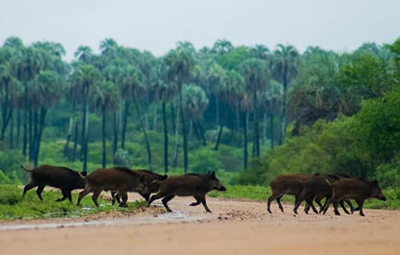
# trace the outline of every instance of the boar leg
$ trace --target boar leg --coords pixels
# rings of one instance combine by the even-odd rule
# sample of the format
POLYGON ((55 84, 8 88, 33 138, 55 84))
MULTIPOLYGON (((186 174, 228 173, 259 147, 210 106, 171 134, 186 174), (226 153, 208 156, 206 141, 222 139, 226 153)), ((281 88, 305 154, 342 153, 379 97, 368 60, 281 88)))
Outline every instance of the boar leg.
POLYGON ((172 196, 167 196, 162 199, 162 202, 167 211, 168 212, 172 212, 172 211, 169 207, 167 203, 169 202, 167 201, 169 201, 175 197, 174 195, 170 195, 172 196))
POLYGON ((203 196, 199 196, 200 199, 206 211, 206 212, 211 213, 211 211, 208 207, 206 201, 205 195, 201 195, 203 196))
POLYGON ((23 195, 23 199, 25 197, 26 193, 26 192, 35 187, 38 186, 36 183, 32 182, 28 184, 24 187, 23 195))
POLYGON ((68 196, 68 192, 64 190, 61 190, 63 197, 61 198, 56 199, 55 201, 57 202, 61 202, 65 200, 65 198, 66 200, 68 196))
POLYGON ((196 196, 193 197, 196 199, 196 202, 191 203, 190 206, 197 206, 201 203, 201 199, 200 199, 196 196))
POLYGON ((360 213, 360 215, 364 217, 365 215, 363 211, 363 206, 364 200, 362 199, 357 199, 356 202, 357 202, 360 213))
POLYGON ((279 208, 281 211, 282 212, 284 212, 284 209, 281 203, 281 199, 283 196, 284 195, 280 195, 280 196, 276 198, 276 200, 278 204, 279 208))
POLYGON ((138 193, 144 198, 146 202, 148 202, 150 197, 150 194, 146 194, 141 192, 138 193))
POLYGON ((152 196, 151 197, 147 204, 149 206, 150 206, 152 202, 156 200, 167 196, 167 195, 160 193, 158 193, 152 196))
POLYGON ((45 186, 46 185, 39 185, 36 191, 37 195, 42 202, 43 200, 43 199, 41 195, 42 192, 45 186))
POLYGON ((340 202, 336 201, 334 203, 333 201, 334 211, 335 215, 340 216, 340 214, 338 210, 339 203, 340 202))
POLYGON ((318 214, 318 211, 315 207, 313 203, 313 199, 314 200, 311 196, 311 198, 306 199, 306 202, 309 207, 311 207, 311 208, 315 214, 318 214))
POLYGON ((126 205, 128 198, 128 196, 126 192, 118 192, 117 195, 118 196, 120 195, 122 200, 121 201, 118 206, 120 207, 124 207, 128 206, 126 205))
POLYGON ((97 190, 93 192, 92 199, 96 207, 99 207, 98 201, 97 200, 101 192, 101 190, 97 190))
POLYGON ((321 210, 323 206, 321 202, 322 198, 318 197, 314 199, 316 200, 315 201, 320 208, 321 210))
POLYGON ((272 212, 270 208, 272 201, 279 197, 283 196, 283 194, 277 193, 273 193, 268 199, 267 208, 268 212, 272 214, 272 212))
POLYGON ((90 193, 90 190, 85 188, 82 192, 79 193, 77 201, 77 206, 80 206, 81 199, 85 196, 90 193))
POLYGON ((342 199, 339 203, 341 207, 346 214, 350 214, 350 213, 345 206, 344 202, 342 199))
POLYGON ((116 201, 116 197, 114 196, 116 196, 116 192, 112 191, 111 192, 110 191, 112 200, 111 201, 112 205, 114 205, 116 201))

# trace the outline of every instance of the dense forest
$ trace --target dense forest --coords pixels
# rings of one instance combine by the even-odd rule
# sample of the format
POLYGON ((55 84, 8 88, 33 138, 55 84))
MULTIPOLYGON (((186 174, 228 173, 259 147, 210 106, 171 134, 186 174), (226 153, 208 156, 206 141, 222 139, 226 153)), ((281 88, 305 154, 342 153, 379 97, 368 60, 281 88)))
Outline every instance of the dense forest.
POLYGON ((165 173, 202 172, 217 170, 224 180, 232 184, 265 184, 277 174, 295 172, 321 173, 338 172, 363 177, 378 178, 384 187, 400 185, 400 39, 389 45, 364 44, 351 53, 339 53, 310 46, 303 54, 291 45, 278 45, 272 50, 263 45, 234 47, 228 40, 219 40, 210 48, 206 47, 196 50, 190 42, 180 42, 164 56, 156 57, 149 52, 121 46, 113 39, 106 39, 100 43, 100 53, 96 54, 88 46, 80 46, 74 54, 74 59, 70 64, 64 60, 65 50, 60 43, 43 41, 25 45, 20 38, 9 37, 0 49, 0 104, 1 111, 0 134, 0 182, 18 182, 25 177, 19 167, 20 163, 65 165, 77 170, 92 171, 96 168, 117 165, 146 168, 165 173))

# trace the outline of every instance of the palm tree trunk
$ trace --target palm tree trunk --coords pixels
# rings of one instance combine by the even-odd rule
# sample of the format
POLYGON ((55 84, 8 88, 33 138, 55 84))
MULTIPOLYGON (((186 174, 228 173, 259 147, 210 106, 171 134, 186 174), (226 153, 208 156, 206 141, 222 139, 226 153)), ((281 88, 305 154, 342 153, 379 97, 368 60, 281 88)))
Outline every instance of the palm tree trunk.
POLYGON ((27 95, 27 84, 25 84, 25 86, 24 91, 25 89, 24 96, 24 115, 23 132, 23 156, 26 157, 27 146, 28 138, 28 112, 27 95))
POLYGON ((202 142, 202 139, 201 139, 197 125, 197 120, 196 120, 194 121, 193 122, 193 127, 196 137, 196 139, 200 142, 202 142))
POLYGON ((79 128, 79 124, 77 121, 75 125, 74 138, 74 144, 72 156, 72 162, 74 162, 76 158, 77 151, 78 139, 79 128))
POLYGON ((216 107, 216 123, 217 125, 220 124, 219 113, 220 112, 219 109, 219 102, 218 98, 216 94, 214 94, 215 101, 216 107))
POLYGON ((166 116, 166 104, 163 100, 162 105, 163 117, 164 135, 164 174, 168 174, 168 132, 166 116))
POLYGON ((185 118, 183 110, 182 90, 182 86, 178 86, 180 87, 179 92, 179 96, 180 112, 182 124, 183 139, 183 143, 184 161, 184 173, 187 173, 188 169, 188 151, 186 127, 185 118))
POLYGON ((172 122, 172 133, 175 134, 176 128, 176 124, 175 111, 173 102, 170 103, 172 122))
POLYGON ((146 144, 147 152, 148 156, 148 160, 150 171, 152 168, 152 162, 150 146, 146 131, 146 129, 143 121, 142 118, 138 105, 136 97, 136 95, 135 94, 133 98, 134 102, 135 108, 138 115, 139 119, 141 125, 145 140, 146 144))
POLYGON ((216 145, 215 144, 214 150, 218 150, 218 149, 220 142, 221 137, 224 125, 224 123, 221 123, 217 138, 216 145))
POLYGON ((236 130, 239 134, 240 130, 240 116, 239 105, 240 104, 236 103, 236 130))
POLYGON ((10 114, 8 113, 11 113, 9 102, 9 93, 8 84, 9 86, 7 79, 3 79, 4 83, 4 102, 2 105, 2 120, 3 120, 2 124, 0 140, 3 141, 4 139, 6 129, 10 118, 10 114))
POLYGON ((70 140, 72 136, 72 132, 74 121, 75 106, 76 104, 74 100, 73 102, 72 111, 69 122, 68 132, 65 146, 64 147, 64 157, 69 157, 69 146, 70 140))
POLYGON ((257 96, 257 92, 254 88, 253 92, 254 100, 254 121, 255 137, 254 141, 255 145, 255 156, 258 157, 260 156, 260 143, 259 124, 258 107, 257 96))
POLYGON ((243 113, 243 117, 244 135, 244 166, 245 170, 247 168, 248 160, 248 146, 247 135, 248 117, 248 112, 244 112, 246 113, 243 113))
POLYGON ((265 143, 267 140, 267 129, 268 121, 267 114, 268 113, 264 112, 263 117, 263 133, 262 144, 266 144, 265 143))
POLYGON ((105 168, 106 168, 106 131, 105 133, 106 125, 106 111, 104 103, 102 106, 102 167, 105 168))
POLYGON ((113 154, 113 163, 116 164, 116 160, 115 156, 117 151, 118 141, 119 125, 118 114, 117 110, 115 110, 113 115, 114 131, 113 146, 112 150, 113 154))
POLYGON ((13 142, 14 136, 13 138, 14 134, 14 117, 13 110, 11 107, 11 117, 9 125, 10 123, 9 143, 9 148, 12 149, 13 149, 14 145, 14 140, 13 142))
POLYGON ((29 148, 29 152, 28 150, 29 156, 29 161, 32 162, 33 158, 32 151, 33 153, 33 137, 32 130, 33 132, 32 117, 32 110, 29 110, 29 130, 28 134, 29 148))
POLYGON ((158 104, 154 103, 154 107, 153 118, 153 125, 152 129, 155 131, 156 131, 157 125, 157 121, 158 117, 157 112, 157 105, 158 104))
POLYGON ((16 148, 19 148, 20 138, 20 121, 21 123, 20 118, 20 110, 17 110, 17 127, 16 142, 16 148))
POLYGON ((199 129, 201 137, 203 142, 203 146, 206 146, 207 145, 204 133, 204 131, 199 120, 195 121, 197 122, 197 125, 199 129))
MULTIPOLYGON (((85 145, 85 137, 86 123, 87 101, 86 86, 88 85, 84 85, 82 89, 83 91, 83 99, 82 116, 82 121, 81 138, 81 153, 80 151, 81 157, 82 157, 84 153, 85 145)), ((85 169, 83 169, 83 172, 85 172, 85 169)))
POLYGON ((176 122, 175 131, 174 148, 173 165, 173 167, 177 167, 178 163, 178 146, 179 148, 178 142, 179 132, 178 128, 179 122, 179 108, 178 111, 176 115, 176 122))
MULTIPOLYGON (((86 124, 85 122, 85 127, 84 138, 85 136, 84 143, 83 166, 83 171, 86 175, 87 171, 87 167, 88 149, 88 145, 89 135, 88 137, 89 123, 88 119, 87 117, 85 118, 86 124)), ((86 105, 86 109, 85 114, 87 116, 88 114, 89 113, 89 109, 86 105)))
POLYGON ((271 149, 275 148, 274 147, 274 116, 272 108, 270 111, 270 133, 271 149))
POLYGON ((43 131, 45 126, 45 121, 47 110, 46 108, 42 107, 41 110, 40 116, 40 120, 38 132, 36 146, 35 152, 36 150, 35 157, 35 168, 38 164, 38 161, 39 157, 41 140, 43 131))
POLYGON ((125 100, 125 109, 124 114, 122 127, 121 144, 121 148, 124 149, 125 149, 125 141, 127 124, 129 113, 129 101, 127 100, 125 100))
POLYGON ((286 66, 287 65, 284 65, 283 76, 283 92, 282 105, 281 124, 281 131, 280 135, 279 144, 282 145, 285 138, 286 122, 286 106, 287 88, 287 76, 286 71, 287 73, 286 66))
POLYGON ((33 113, 33 130, 32 147, 32 159, 34 163, 34 164, 35 168, 37 165, 35 165, 36 163, 36 152, 37 146, 38 140, 37 142, 39 130, 39 121, 38 112, 36 109, 33 113))

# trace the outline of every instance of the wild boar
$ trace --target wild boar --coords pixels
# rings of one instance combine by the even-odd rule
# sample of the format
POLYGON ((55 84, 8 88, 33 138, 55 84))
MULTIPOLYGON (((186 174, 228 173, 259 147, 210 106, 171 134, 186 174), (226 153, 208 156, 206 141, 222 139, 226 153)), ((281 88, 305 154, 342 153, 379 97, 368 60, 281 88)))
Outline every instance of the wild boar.
POLYGON ((99 206, 97 200, 99 196, 102 191, 111 191, 118 192, 122 199, 121 206, 125 206, 128 198, 127 192, 147 192, 147 186, 144 180, 144 176, 137 173, 127 168, 121 167, 116 167, 108 169, 98 169, 93 172, 86 177, 86 185, 84 190, 79 193, 77 204, 79 206, 82 198, 88 194, 93 192, 92 199, 97 208, 99 206))
MULTIPOLYGON (((166 179, 169 177, 166 175, 161 175, 157 173, 147 170, 141 169, 139 170, 132 170, 135 172, 139 174, 144 176, 144 180, 148 188, 147 192, 143 193, 144 192, 139 192, 139 193, 146 201, 150 201, 149 200, 151 193, 155 193, 158 191, 159 185, 151 183, 155 180, 161 181, 166 179)), ((111 192, 112 200, 112 205, 114 205, 116 200, 120 205, 120 199, 119 195, 114 192, 111 192)))
MULTIPOLYGON (((297 213, 297 210, 300 204, 304 201, 313 208, 313 199, 320 205, 320 213, 325 206, 326 206, 326 202, 332 197, 333 193, 331 185, 330 186, 326 180, 332 183, 336 182, 343 178, 349 178, 343 175, 337 174, 316 174, 305 181, 299 180, 303 185, 303 191, 300 196, 294 208, 294 212, 297 213), (325 205, 321 207, 321 200, 325 198, 326 200, 325 205)), ((344 205, 343 199, 339 202, 345 213, 350 214, 344 205)), ((353 207, 348 199, 344 199, 349 205, 352 212, 354 211, 353 207)), ((308 213, 308 210, 305 211, 308 213)))
POLYGON ((59 166, 43 165, 40 166, 31 170, 28 169, 21 165, 21 168, 27 172, 29 172, 31 181, 24 187, 23 196, 24 198, 27 191, 35 187, 38 187, 36 191, 37 195, 42 202, 43 199, 41 194, 45 186, 49 186, 60 189, 62 193, 63 197, 56 200, 58 202, 63 201, 68 198, 69 201, 72 202, 71 191, 75 189, 83 189, 85 186, 85 181, 81 178, 79 173, 72 170, 68 168, 59 166))
POLYGON ((329 203, 333 203, 334 209, 336 215, 340 215, 338 209, 338 205, 341 200, 346 199, 353 199, 357 202, 359 211, 361 216, 365 216, 363 209, 363 205, 365 200, 371 198, 376 198, 386 202, 386 198, 381 189, 379 185, 377 180, 372 181, 355 178, 346 178, 338 181, 334 183, 327 181, 332 187, 333 191, 333 195, 331 199, 327 201, 327 205, 324 209, 324 215, 329 207, 329 203))
POLYGON ((153 195, 148 202, 148 206, 154 201, 163 197, 162 202, 164 206, 168 212, 172 212, 167 203, 176 196, 192 196, 197 200, 189 206, 196 206, 202 203, 207 213, 211 213, 211 211, 208 207, 206 201, 205 195, 210 191, 214 190, 223 191, 227 190, 218 179, 215 175, 215 171, 211 172, 208 172, 208 174, 187 174, 180 176, 174 176, 167 179, 163 181, 154 181, 153 183, 159 184, 159 189, 157 194, 153 195))
POLYGON ((272 195, 268 199, 267 209, 269 213, 273 213, 270 208, 272 201, 276 199, 277 202, 281 211, 285 212, 280 200, 286 194, 295 196, 295 204, 297 204, 299 197, 303 191, 303 185, 300 181, 305 181, 309 179, 311 175, 303 174, 288 174, 286 175, 282 175, 271 181, 269 185, 272 191, 272 195))

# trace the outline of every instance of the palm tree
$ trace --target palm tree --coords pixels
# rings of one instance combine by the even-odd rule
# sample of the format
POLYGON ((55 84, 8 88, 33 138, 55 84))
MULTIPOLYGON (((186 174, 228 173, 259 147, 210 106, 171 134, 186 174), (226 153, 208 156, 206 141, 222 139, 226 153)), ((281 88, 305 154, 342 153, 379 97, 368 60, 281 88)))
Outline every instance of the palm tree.
POLYGON ((219 55, 223 55, 229 52, 233 49, 233 47, 232 43, 225 39, 220 39, 222 40, 217 40, 214 44, 212 50, 212 52, 219 55))
MULTIPOLYGON (((224 82, 219 85, 221 86, 216 87, 216 92, 219 98, 228 105, 235 109, 236 109, 237 121, 239 124, 238 108, 239 104, 238 103, 240 99, 244 92, 244 81, 242 76, 238 72, 231 70, 226 71, 226 76, 224 82)), ((217 150, 219 145, 223 129, 225 123, 222 122, 219 130, 217 139, 216 144, 214 149, 217 150)), ((224 122, 227 116, 225 111, 223 116, 224 122)))
POLYGON ((195 120, 199 120, 202 116, 204 112, 208 105, 209 100, 208 99, 204 90, 199 86, 192 84, 186 84, 183 88, 182 95, 183 93, 183 107, 184 113, 186 118, 191 121, 195 120))
POLYGON ((220 104, 217 91, 218 91, 218 87, 222 87, 221 88, 225 86, 224 84, 226 76, 225 71, 221 66, 216 63, 213 63, 209 69, 207 73, 208 86, 208 90, 215 100, 216 118, 216 123, 217 125, 221 124, 220 121, 220 104))
POLYGON ((245 91, 240 99, 240 108, 243 114, 242 113, 243 119, 243 125, 244 135, 243 133, 244 139, 244 167, 246 170, 248 163, 248 139, 247 135, 248 127, 248 119, 249 113, 252 109, 252 100, 250 96, 248 95, 246 91, 245 91))
POLYGON ((259 44, 250 49, 250 53, 253 58, 261 59, 266 60, 269 58, 270 52, 268 48, 265 45, 259 44))
POLYGON ((169 81, 177 84, 178 90, 178 97, 180 108, 180 113, 182 125, 183 137, 184 161, 184 172, 186 173, 188 169, 188 155, 187 138, 185 118, 183 110, 182 94, 182 90, 183 84, 190 79, 191 71, 194 65, 193 52, 186 48, 178 46, 176 49, 170 51, 165 58, 165 63, 168 67, 168 72, 167 76, 169 81))
POLYGON ((41 139, 45 124, 46 113, 48 108, 58 102, 63 92, 62 84, 59 76, 55 71, 44 70, 39 73, 32 84, 32 90, 30 95, 32 103, 31 106, 35 112, 34 113, 35 119, 34 127, 35 125, 35 130, 33 146, 33 158, 35 168, 38 164, 38 160, 39 156, 41 139), (37 112, 40 108, 40 112, 39 121, 37 118, 37 112))
POLYGON ((94 53, 93 52, 91 48, 87 46, 79 46, 77 50, 76 52, 75 50, 74 57, 80 62, 86 64, 93 64, 94 53))
POLYGON ((87 172, 88 135, 88 121, 87 117, 89 109, 88 107, 89 97, 89 92, 92 86, 97 83, 101 79, 101 75, 98 69, 92 65, 88 64, 79 64, 70 78, 76 90, 81 92, 77 99, 83 104, 82 111, 82 121, 81 144, 81 154, 83 157, 83 172, 87 172))
POLYGON ((167 174, 168 172, 168 129, 167 125, 166 104, 172 101, 177 90, 176 84, 167 82, 167 67, 160 62, 153 71, 152 80, 152 91, 153 89, 156 102, 161 100, 162 104, 163 119, 164 135, 164 173, 167 174))
POLYGON ((282 84, 275 80, 271 80, 271 81, 265 92, 261 94, 261 106, 263 111, 265 112, 264 117, 264 138, 266 137, 266 133, 267 123, 266 116, 269 115, 269 130, 270 144, 272 150, 275 146, 275 142, 274 123, 274 118, 275 114, 279 112, 281 103, 280 102, 282 95, 282 84))
POLYGON ((102 167, 105 168, 107 163, 106 160, 106 112, 109 110, 113 110, 117 108, 119 100, 120 95, 118 91, 113 83, 108 81, 102 81, 97 83, 91 91, 91 101, 95 109, 100 111, 102 115, 102 167))
POLYGON ((247 89, 252 95, 254 115, 254 134, 255 152, 255 156, 260 156, 260 138, 259 131, 258 108, 259 106, 257 97, 258 93, 264 92, 269 84, 270 76, 267 64, 265 61, 257 59, 250 59, 243 62, 242 67, 242 72, 245 82, 247 89))
MULTIPOLYGON (((126 100, 131 98, 133 100, 135 109, 139 119, 144 136, 145 140, 148 157, 148 161, 150 169, 152 168, 152 161, 150 145, 140 109, 138 103, 138 97, 144 90, 143 79, 143 75, 141 71, 137 68, 133 66, 126 66, 121 73, 121 78, 120 89, 122 97, 126 100)), ((123 127, 123 130, 126 130, 127 116, 127 108, 126 108, 123 127)), ((123 139, 126 139, 124 133, 127 131, 123 131, 123 135, 123 139)))
POLYGON ((287 91, 288 85, 295 76, 297 72, 297 63, 300 56, 297 50, 292 45, 285 46, 279 43, 276 49, 273 54, 272 71, 276 80, 280 81, 283 85, 283 97, 282 101, 281 124, 281 131, 280 136, 279 143, 282 144, 284 139, 286 127, 286 109, 287 91))

